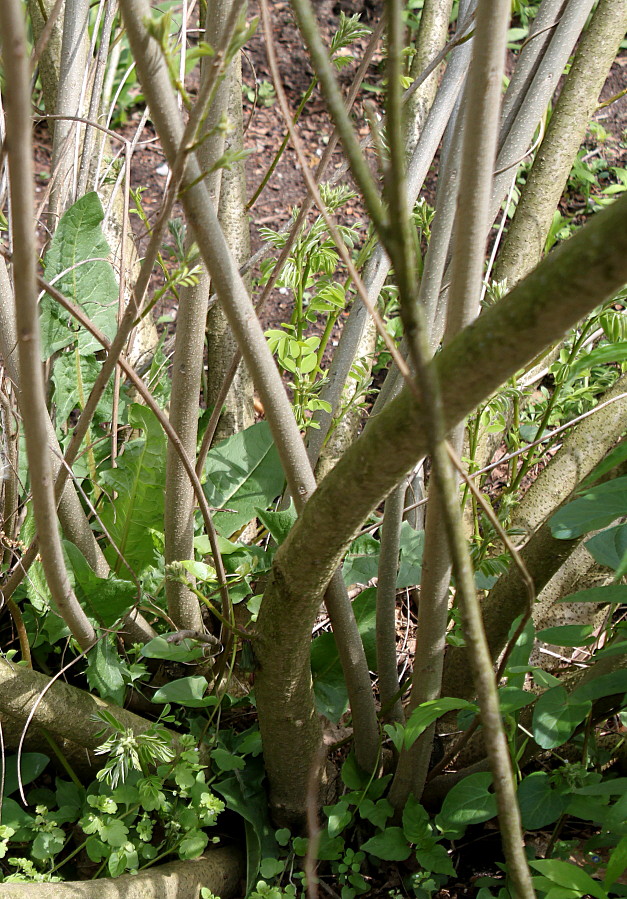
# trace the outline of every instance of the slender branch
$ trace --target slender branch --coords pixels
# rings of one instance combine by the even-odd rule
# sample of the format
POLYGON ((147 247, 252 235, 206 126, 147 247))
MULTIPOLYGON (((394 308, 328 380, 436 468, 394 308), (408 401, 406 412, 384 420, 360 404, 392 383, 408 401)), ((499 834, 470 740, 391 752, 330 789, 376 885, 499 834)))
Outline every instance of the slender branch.
POLYGON ((53 600, 62 618, 68 625, 83 650, 90 646, 97 640, 95 631, 73 592, 68 578, 59 535, 48 445, 47 415, 41 358, 36 281, 36 251, 32 223, 34 219, 32 153, 30 110, 30 78, 22 4, 17 0, 11 0, 0 5, 0 27, 7 85, 6 100, 9 169, 12 206, 12 240, 14 256, 13 272, 16 298, 16 323, 17 327, 20 377, 20 408, 29 412, 22 419, 29 460, 33 506, 44 570, 53 600))

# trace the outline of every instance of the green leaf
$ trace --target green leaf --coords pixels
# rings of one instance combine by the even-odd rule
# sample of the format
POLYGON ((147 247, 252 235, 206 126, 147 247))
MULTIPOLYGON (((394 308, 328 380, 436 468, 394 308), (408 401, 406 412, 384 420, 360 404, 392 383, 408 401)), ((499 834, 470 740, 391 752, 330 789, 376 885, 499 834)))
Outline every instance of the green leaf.
POLYGON ((446 796, 440 812, 435 820, 437 827, 447 835, 454 834, 454 839, 462 836, 468 826, 483 822, 495 817, 497 812, 495 794, 488 792, 492 782, 492 775, 487 772, 479 772, 468 776, 454 786, 446 796))
POLYGON ((242 756, 236 755, 222 748, 218 747, 211 752, 211 756, 220 771, 244 770, 245 766, 245 760, 242 756))
MULTIPOLYGON (((22 754, 20 773, 23 785, 27 785, 36 779, 46 767, 50 760, 48 756, 37 752, 27 752, 22 754)), ((8 797, 18 789, 17 756, 13 755, 4 758, 4 787, 3 796, 8 797)), ((2 824, 9 824, 3 813, 2 824)))
POLYGON ((582 646, 594 641, 593 627, 590 625, 563 625, 559 626, 551 627, 538 631, 536 635, 537 639, 543 642, 563 647, 577 647, 582 646))
POLYGON ((501 714, 510 714, 523 708, 533 703, 536 699, 536 695, 514 686, 507 685, 498 690, 501 714))
MULTIPOLYGON (((72 412, 76 409, 82 410, 86 400, 90 394, 101 368, 101 363, 92 355, 81 355, 72 352, 63 354, 55 361, 52 376, 57 428, 64 425, 72 412)), ((114 381, 110 379, 96 409, 95 422, 109 421, 111 417, 111 409, 113 397, 114 381)))
POLYGON ((621 584, 609 584, 605 586, 586 589, 559 599, 560 602, 568 602, 569 604, 583 602, 620 604, 627 603, 627 585, 621 584))
POLYGON ((572 864, 556 859, 533 859, 528 862, 532 868, 559 886, 576 891, 580 895, 590 895, 600 899, 607 899, 607 894, 599 882, 595 880, 583 870, 572 864))
POLYGON ((397 578, 397 589, 402 589, 419 584, 421 579, 424 544, 424 531, 416 531, 408 522, 404 521, 401 526, 399 568, 397 578))
POLYGON ((353 815, 349 808, 349 804, 344 799, 334 805, 324 807, 325 814, 327 815, 328 821, 327 827, 329 836, 332 839, 340 834, 351 822, 353 815))
POLYGON ((11 827, 15 832, 12 838, 12 842, 27 842, 32 840, 34 835, 33 831, 34 817, 23 809, 24 808, 11 798, 4 798, 2 804, 2 825, 11 827))
POLYGON ((207 834, 199 830, 192 830, 186 834, 179 846, 178 852, 181 859, 194 859, 201 855, 207 845, 209 838, 207 834))
MULTIPOLYGON (((144 432, 144 437, 126 443, 123 453, 118 457, 116 468, 101 473, 101 482, 112 491, 117 491, 117 496, 106 503, 101 512, 102 522, 131 569, 137 574, 158 563, 160 552, 152 536, 153 532, 162 532, 163 526, 165 481, 166 438, 154 414, 148 408, 134 403, 129 410, 129 425, 144 432)), ((111 550, 106 553, 109 562, 115 572, 125 574, 127 570, 116 553, 111 550)))
POLYGON ((100 833, 101 839, 109 845, 116 848, 120 848, 127 841, 128 833, 128 827, 120 820, 109 818, 106 823, 102 826, 100 833))
POLYGON ((216 696, 204 696, 208 686, 206 678, 199 676, 189 676, 172 681, 157 690, 153 696, 152 701, 156 703, 168 703, 175 702, 186 707, 199 708, 216 704, 216 696))
POLYGON ((96 575, 79 549, 72 542, 64 541, 63 545, 74 575, 76 595, 86 612, 106 627, 111 627, 119 620, 127 615, 137 602, 137 587, 132 583, 117 578, 112 574, 107 578, 101 578, 96 575))
POLYGON ((622 568, 624 558, 627 551, 627 524, 619 524, 593 536, 585 542, 585 546, 597 562, 618 571, 622 568))
POLYGON ((627 692, 627 670, 622 669, 595 677, 594 677, 586 683, 578 687, 573 691, 569 700, 574 703, 585 703, 594 702, 604 697, 619 694, 623 694, 627 692))
POLYGON ((533 732, 536 742, 543 748, 548 749, 558 747, 568 740, 576 728, 585 718, 591 707, 591 703, 586 701, 582 702, 570 698, 563 686, 555 686, 542 694, 536 703, 533 714, 533 732))
POLYGON ((208 502, 213 508, 226 507, 236 512, 217 512, 214 516, 214 524, 221 535, 229 537, 247 524, 255 517, 257 508, 267 508, 283 490, 284 476, 277 451, 267 422, 260 422, 223 441, 208 453, 204 471, 206 479, 204 490, 208 502))
POLYGON ((65 841, 65 833, 59 828, 55 827, 50 831, 42 831, 37 834, 30 849, 31 856, 40 860, 45 860, 54 858, 63 848, 65 841))
POLYGON ((622 516, 627 508, 627 477, 622 477, 600 485, 590 490, 586 494, 561 508, 550 520, 551 533, 558 539, 571 539, 610 525, 618 518, 622 516))
POLYGON ((364 790, 368 784, 370 778, 357 764, 354 752, 350 752, 341 768, 341 777, 342 781, 349 790, 364 790))
POLYGON ((102 699, 109 700, 120 706, 124 704, 125 687, 122 673, 124 668, 117 651, 110 637, 106 636, 99 640, 96 644, 88 653, 86 674, 87 680, 92 690, 96 692, 102 699))
POLYGON ((246 896, 252 890, 256 882, 262 858, 275 858, 278 854, 278 848, 268 814, 266 792, 262 780, 264 773, 260 759, 248 760, 245 772, 239 772, 232 778, 219 779, 213 787, 224 799, 228 809, 240 815, 245 822, 247 867, 246 880, 246 896))
POLYGON ((617 845, 613 850, 608 861, 604 883, 605 888, 608 889, 618 880, 627 867, 627 836, 623 836, 617 845))
MULTIPOLYGON (((46 279, 68 298, 81 307, 90 320, 111 340, 117 327, 118 297, 118 283, 108 258, 111 251, 100 226, 104 213, 97 193, 90 192, 78 200, 61 218, 44 259, 46 279)), ((51 298, 44 296, 40 304, 40 315, 42 342, 42 356, 44 361, 60 350, 76 342, 81 355, 92 355, 103 348, 97 340, 51 298)))
POLYGON ((602 365, 627 361, 627 342, 615 342, 595 348, 590 352, 576 359, 568 368, 568 381, 571 381, 581 376, 584 372, 588 372, 592 367, 602 365))
POLYGON ((453 877, 457 874, 445 847, 440 844, 436 844, 427 849, 417 848, 415 851, 415 856, 418 863, 424 870, 432 873, 445 875, 453 877))
MULTIPOLYGON (((331 631, 316 637, 311 643, 311 663, 317 711, 336 724, 348 706, 348 695, 334 635, 331 631)), ((370 588, 361 593, 353 602, 353 610, 369 666, 372 670, 376 670, 376 589, 370 588)))
POLYGON ((404 835, 412 843, 417 844, 421 844, 425 838, 431 836, 431 830, 428 813, 411 793, 404 808, 402 818, 404 835))
POLYGON ((535 830, 555 822, 565 810, 570 798, 562 795, 552 788, 549 775, 544 772, 534 772, 523 779, 518 788, 518 796, 523 828, 530 830, 535 830))
POLYGON ((361 817, 369 821, 375 826, 379 828, 384 829, 388 820, 393 814, 394 810, 390 803, 387 799, 381 799, 376 802, 369 798, 364 798, 359 805, 359 813, 361 817))
POLYGON ((389 827, 362 844, 361 849, 378 858, 388 861, 403 861, 407 859, 411 853, 411 848, 405 837, 402 828, 398 827, 389 827))
POLYGON ((256 514, 263 526, 267 528, 277 545, 281 544, 287 536, 297 517, 297 515, 292 500, 289 508, 282 511, 267 511, 260 509, 256 509, 256 514))
POLYGON ((417 707, 412 713, 405 727, 404 748, 409 749, 423 732, 439 718, 446 713, 453 710, 466 709, 476 710, 476 706, 469 701, 448 697, 426 702, 417 707))
POLYGON ((203 657, 203 651, 201 647, 193 641, 188 639, 183 640, 179 643, 171 643, 163 636, 157 636, 142 647, 141 656, 148 658, 165 659, 177 662, 190 662, 203 657))

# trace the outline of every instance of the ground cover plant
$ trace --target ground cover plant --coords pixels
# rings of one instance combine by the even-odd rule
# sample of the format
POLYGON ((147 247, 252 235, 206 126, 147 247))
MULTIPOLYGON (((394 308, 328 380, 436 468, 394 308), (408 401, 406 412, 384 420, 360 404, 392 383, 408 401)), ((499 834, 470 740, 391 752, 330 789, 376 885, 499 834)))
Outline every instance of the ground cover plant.
POLYGON ((125 0, 5 0, 0 6, 3 103, 0 284, 2 576, 0 896, 139 895, 226 897, 463 895, 600 899, 625 895, 625 604, 627 479, 625 472, 627 217, 624 132, 600 126, 602 88, 627 28, 625 0, 388 2, 361 10, 293 0, 291 4, 125 0), (161 197, 131 179, 148 122, 164 155, 161 197), (275 157, 256 167, 246 128, 272 114, 283 124, 275 157), (268 220, 265 198, 290 166, 303 178, 299 203, 268 220), (51 140, 50 170, 34 179, 33 127, 43 121, 51 140), (251 48, 268 60, 250 84, 241 75, 251 48), (293 30, 300 55, 281 56, 278 24, 293 30), (324 128, 317 154, 304 139, 309 115, 324 128), (286 91, 287 73, 305 60, 303 89, 286 91), (481 864, 465 848, 479 838, 491 846, 481 864))

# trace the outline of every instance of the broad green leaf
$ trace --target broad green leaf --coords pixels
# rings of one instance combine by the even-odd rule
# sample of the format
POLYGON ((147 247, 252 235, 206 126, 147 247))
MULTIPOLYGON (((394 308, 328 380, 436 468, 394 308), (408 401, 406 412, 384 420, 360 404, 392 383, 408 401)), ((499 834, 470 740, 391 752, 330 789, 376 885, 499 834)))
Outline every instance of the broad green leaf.
POLYGON ((103 699, 112 701, 118 705, 122 706, 124 701, 125 687, 122 673, 124 669, 117 651, 111 639, 106 635, 90 650, 87 656, 87 662, 86 677, 91 689, 96 692, 103 699))
POLYGON ((267 422, 259 422, 225 440, 209 451, 204 469, 205 479, 204 490, 208 502, 212 507, 233 509, 235 512, 218 512, 214 514, 214 524, 221 535, 229 537, 253 519, 258 508, 267 508, 282 491, 285 480, 278 454, 267 422))
POLYGON ((437 843, 428 849, 417 848, 415 851, 415 856, 418 863, 424 870, 437 874, 447 875, 453 877, 457 874, 446 849, 443 845, 437 843))
POLYGON ((440 812, 435 820, 437 827, 448 836, 452 833, 457 838, 461 837, 468 826, 486 821, 496 816, 497 811, 495 795, 488 790, 492 783, 492 775, 486 771, 470 775, 462 780, 451 789, 445 798, 440 812))
POLYGON ((127 840, 128 834, 128 828, 121 820, 110 818, 103 826, 100 832, 100 836, 103 841, 114 847, 118 848, 124 845, 127 840))
POLYGON ((192 830, 186 834, 179 846, 178 852, 181 859, 194 859, 201 855, 207 845, 209 838, 207 834, 200 830, 192 830))
POLYGON ((276 858, 279 854, 273 828, 269 819, 266 792, 262 780, 264 772, 262 762, 258 759, 248 760, 245 770, 230 778, 219 779, 212 788, 224 798, 227 808, 240 816, 245 821, 246 853, 247 870, 246 875, 246 896, 252 890, 256 882, 262 858, 276 858))
MULTIPOLYGON (((118 458, 116 468, 101 473, 101 481, 111 492, 116 491, 117 495, 106 503, 101 512, 102 522, 131 569, 137 574, 157 563, 160 557, 159 547, 153 535, 160 534, 163 528, 165 477, 166 439, 160 425, 152 412, 147 408, 135 403, 129 410, 129 422, 132 427, 143 431, 145 435, 126 444, 123 452, 118 458)), ((105 552, 110 564, 116 573, 125 576, 127 570, 117 554, 112 549, 105 552)))
POLYGON ((514 686, 508 686, 501 687, 498 691, 501 713, 504 714, 510 714, 528 706, 536 700, 536 695, 514 686))
POLYGON ((373 578, 377 576, 380 547, 379 541, 367 534, 359 537, 351 544, 342 568, 343 577, 347 587, 356 584, 367 584, 373 578))
MULTIPOLYGON (((55 361, 52 376, 52 382, 54 386, 54 398, 57 428, 63 426, 72 412, 76 409, 82 410, 100 371, 101 364, 94 355, 81 355, 74 352, 63 354, 55 361)), ((114 381, 110 379, 96 409, 95 418, 96 422, 105 420, 110 421, 113 395, 114 381)))
POLYGON ((297 517, 296 511, 292 501, 288 509, 281 511, 268 511, 257 509, 257 516, 264 527, 267 528, 277 545, 281 544, 287 536, 297 517))
POLYGON ((559 886, 569 889, 575 890, 581 895, 589 894, 597 899, 607 899, 607 895, 601 884, 580 868, 570 863, 556 859, 533 859, 528 861, 532 868, 559 886))
MULTIPOLYGON (((79 199, 61 218, 44 259, 45 277, 64 295, 78 305, 93 323, 111 340, 114 336, 117 325, 118 299, 118 283, 109 259, 110 249, 101 228, 104 213, 97 193, 91 192, 79 199)), ((81 355, 92 355, 103 348, 97 340, 51 298, 44 296, 40 304, 41 314, 42 354, 44 361, 60 350, 76 342, 81 355)))
POLYGON ((624 514, 627 507, 627 477, 622 477, 600 485, 590 490, 583 496, 576 499, 559 510, 550 520, 552 535, 558 539, 572 539, 598 529, 608 526, 624 514))
MULTIPOLYGON (((50 760, 48 756, 37 752, 27 752, 22 754, 21 759, 20 775, 23 785, 27 785, 36 779, 46 767, 50 760)), ((4 758, 4 785, 3 796, 8 797, 18 789, 19 784, 17 770, 17 755, 11 755, 4 758)), ((9 824, 3 813, 2 824, 9 824)))
POLYGON ((596 561, 617 571, 621 569, 627 548, 627 524, 620 524, 614 527, 608 528, 600 533, 595 535, 586 541, 585 546, 596 561))
POLYGON ((74 575, 76 595, 86 612, 106 627, 111 627, 131 610, 138 600, 136 584, 116 578, 112 573, 107 579, 98 577, 78 548, 68 541, 64 541, 64 549, 69 560, 74 575))
MULTIPOLYGON (((321 634, 311 643, 311 662, 317 711, 336 723, 347 708, 348 695, 334 635, 330 632, 321 634)), ((353 602, 353 609, 370 668, 376 671, 376 590, 371 588, 362 592, 353 602)))
MULTIPOLYGON (((535 633, 534 622, 530 617, 518 638, 507 661, 506 673, 508 687, 515 687, 522 688, 525 682, 526 672, 528 668, 530 656, 534 643, 535 633)), ((521 619, 519 616, 512 624, 508 636, 508 641, 512 638, 520 623, 521 619)))
POLYGON ((60 828, 55 827, 50 831, 39 832, 36 836, 30 849, 30 855, 35 858, 41 860, 51 859, 60 852, 64 845, 65 841, 65 834, 60 828))
POLYGON ((222 748, 218 747, 211 752, 211 757, 221 771, 226 771, 243 770, 245 767, 245 760, 242 756, 236 755, 222 748))
POLYGON ((621 669, 594 678, 573 690, 569 701, 576 702, 593 702, 604 697, 623 693, 627 693, 627 669, 621 669))
POLYGON ((349 790, 362 790, 368 785, 369 777, 357 764, 355 757, 354 752, 350 752, 342 766, 341 771, 341 777, 342 781, 349 790))
POLYGON ((23 807, 11 798, 4 798, 2 804, 2 825, 11 827, 15 832, 12 838, 13 842, 27 842, 33 840, 34 834, 32 826, 34 822, 34 816, 25 811, 23 807))
POLYGON ((588 371, 594 366, 622 362, 627 361, 627 342, 616 342, 598 347, 585 355, 579 357, 568 367, 568 380, 571 381, 588 371))
POLYGON ((408 799, 403 810, 402 821, 404 834, 409 841, 414 844, 420 844, 426 837, 432 837, 429 821, 429 815, 422 805, 411 794, 408 799))
POLYGON ((424 544, 424 531, 416 531, 408 522, 404 521, 401 526, 400 539, 400 553, 399 568, 397 578, 397 588, 402 589, 419 584, 421 579, 424 544))
POLYGON ((562 795, 552 788, 549 775, 544 772, 534 772, 523 779, 518 788, 518 798, 523 828, 533 830, 541 828, 556 821, 565 810, 569 801, 568 797, 562 795))
POLYGON ((577 647, 582 646, 594 641, 593 627, 590 625, 562 625, 543 629, 537 632, 536 636, 539 641, 563 647, 577 647))
POLYGON ((189 676, 172 681, 157 690, 151 700, 156 703, 169 703, 174 702, 189 707, 199 708, 213 705, 217 702, 214 695, 204 696, 208 686, 206 678, 199 676, 189 676))
POLYGON ((607 865, 604 883, 605 888, 608 889, 618 880, 627 867, 627 836, 623 836, 617 845, 612 851, 607 865))
POLYGON ((605 586, 586 589, 562 598, 557 601, 564 602, 568 602, 569 604, 583 602, 620 604, 627 603, 627 585, 621 584, 609 584, 605 586))
POLYGON ((190 662, 200 658, 204 655, 202 648, 192 641, 187 638, 179 643, 171 643, 163 636, 157 636, 142 647, 141 654, 143 657, 150 658, 165 659, 178 662, 190 662))
POLYGON ((585 718, 591 707, 591 703, 587 701, 580 702, 569 697, 565 689, 561 686, 555 686, 542 694, 536 703, 533 714, 533 732, 536 742, 543 748, 548 749, 558 747, 568 740, 576 728, 585 718))
POLYGON ((392 817, 394 810, 390 803, 387 799, 381 799, 376 802, 369 798, 364 798, 359 806, 359 813, 361 817, 369 821, 375 826, 382 829, 385 828, 387 820, 392 817))
POLYGON ((349 808, 349 803, 342 799, 341 801, 331 806, 326 806, 324 810, 329 822, 327 826, 329 837, 332 839, 340 834, 351 822, 353 815, 349 808))
POLYGON ((402 828, 398 827, 388 827, 381 833, 374 836, 361 845, 361 849, 365 852, 387 861, 403 861, 408 858, 411 853, 411 848, 403 832, 402 828))
POLYGON ((440 717, 449 711, 463 709, 477 709, 474 704, 464 700, 447 697, 423 703, 413 711, 405 727, 404 748, 409 749, 423 732, 440 717))

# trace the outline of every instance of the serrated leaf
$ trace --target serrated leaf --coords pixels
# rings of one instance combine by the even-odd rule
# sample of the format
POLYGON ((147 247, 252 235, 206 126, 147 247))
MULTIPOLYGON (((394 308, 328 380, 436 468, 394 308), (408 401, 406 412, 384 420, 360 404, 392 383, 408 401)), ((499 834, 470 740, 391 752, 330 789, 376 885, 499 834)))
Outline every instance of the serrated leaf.
MULTIPOLYGON (((111 252, 101 228, 104 213, 98 195, 93 191, 78 200, 61 218, 44 259, 46 280, 53 283, 58 290, 82 308, 90 320, 111 340, 117 327, 118 297, 118 283, 108 258, 111 252)), ((90 355, 102 349, 99 343, 50 297, 44 295, 40 304, 40 316, 42 340, 42 354, 44 361, 61 349, 76 343, 81 355, 90 355)))
MULTIPOLYGON (((152 537, 153 533, 162 532, 163 526, 165 481, 166 440, 160 425, 152 412, 144 406, 133 404, 129 410, 129 422, 133 428, 142 429, 144 437, 130 441, 117 461, 117 467, 101 473, 101 482, 113 491, 117 491, 117 496, 105 505, 101 512, 103 524, 132 570, 137 574, 158 562, 160 556, 158 547, 152 537)), ((123 576, 127 570, 116 553, 111 550, 105 553, 115 573, 123 576)))
POLYGON ((137 589, 135 584, 117 578, 112 574, 107 578, 98 577, 78 548, 68 541, 64 541, 64 548, 74 574, 76 595, 86 612, 106 627, 110 627, 128 614, 137 601, 137 589))
MULTIPOLYGON (((74 352, 62 354, 55 362, 52 375, 57 428, 63 426, 72 412, 76 409, 82 410, 86 401, 90 394, 101 368, 101 363, 92 355, 78 355, 74 352)), ((110 420, 114 383, 111 378, 98 404, 95 414, 96 421, 110 420)))
POLYGON ((204 471, 206 479, 204 490, 209 504, 216 508, 225 507, 236 511, 214 513, 214 523, 218 531, 225 537, 229 537, 253 519, 258 508, 267 508, 283 490, 284 476, 277 451, 267 422, 260 422, 226 439, 209 451, 204 471))
POLYGON ((118 654, 110 638, 105 637, 99 641, 88 653, 86 674, 87 680, 92 690, 96 692, 103 699, 112 701, 116 704, 122 706, 124 701, 125 687, 122 673, 123 666, 118 654))

